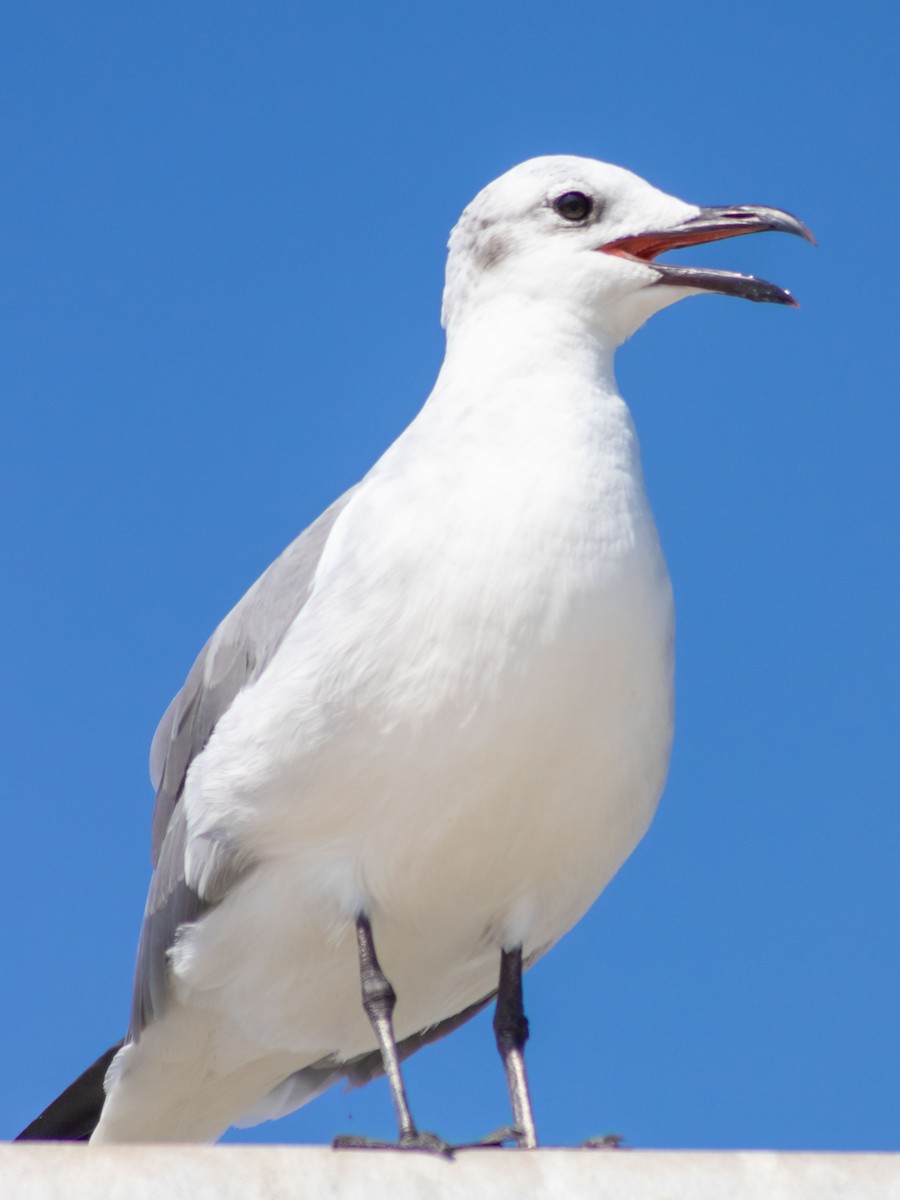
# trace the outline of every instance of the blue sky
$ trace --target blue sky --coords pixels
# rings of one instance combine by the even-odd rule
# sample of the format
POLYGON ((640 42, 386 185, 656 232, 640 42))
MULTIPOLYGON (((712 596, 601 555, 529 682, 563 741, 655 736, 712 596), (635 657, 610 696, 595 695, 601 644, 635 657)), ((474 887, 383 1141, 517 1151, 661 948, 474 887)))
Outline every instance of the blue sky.
MULTIPOLYGON (((632 405, 678 602, 678 724, 670 781, 654 828, 588 917, 527 977, 531 1072, 540 1136, 552 1144, 617 1130, 635 1146, 896 1148, 898 945, 898 374, 896 340, 898 17, 887 5, 754 4, 689 9, 664 2, 326 5, 167 2, 138 7, 95 3, 7 5, 1 17, 3 194, 0 527, 5 638, 2 737, 5 871, 0 876, 0 1136, 11 1136, 123 1030, 149 863, 148 741, 208 632, 283 546, 374 461, 424 401, 443 355, 438 316, 446 235, 463 205, 492 177, 534 153, 581 153, 620 163, 694 203, 771 203, 799 213, 819 236, 818 250, 776 235, 693 249, 689 261, 752 271, 793 289, 801 311, 695 297, 656 317, 619 355, 619 383, 632 405)), ((507 1120, 507 1102, 486 1016, 410 1062, 409 1085, 419 1122, 453 1140, 477 1137, 507 1120)), ((337 1131, 391 1134, 391 1108, 382 1083, 354 1093, 335 1090, 290 1119, 236 1136, 244 1140, 327 1141, 337 1131)))

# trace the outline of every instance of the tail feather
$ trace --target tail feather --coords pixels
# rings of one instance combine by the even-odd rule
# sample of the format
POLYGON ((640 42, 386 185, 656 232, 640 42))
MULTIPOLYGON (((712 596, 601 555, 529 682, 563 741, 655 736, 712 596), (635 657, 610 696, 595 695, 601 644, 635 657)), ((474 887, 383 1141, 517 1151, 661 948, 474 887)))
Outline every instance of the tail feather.
POLYGON ((119 1042, 106 1051, 71 1084, 33 1121, 14 1140, 87 1141, 98 1123, 105 1099, 104 1080, 111 1061, 123 1044, 119 1042))

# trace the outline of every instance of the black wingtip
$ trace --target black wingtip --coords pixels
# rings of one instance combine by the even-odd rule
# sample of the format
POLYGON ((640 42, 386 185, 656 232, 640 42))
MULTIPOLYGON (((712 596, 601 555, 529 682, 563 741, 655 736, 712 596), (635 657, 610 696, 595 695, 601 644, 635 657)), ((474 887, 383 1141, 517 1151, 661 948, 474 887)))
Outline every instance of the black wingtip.
POLYGON ((123 1044, 119 1042, 104 1053, 13 1140, 18 1141, 31 1140, 54 1141, 87 1141, 98 1124, 105 1097, 104 1080, 111 1061, 123 1044))

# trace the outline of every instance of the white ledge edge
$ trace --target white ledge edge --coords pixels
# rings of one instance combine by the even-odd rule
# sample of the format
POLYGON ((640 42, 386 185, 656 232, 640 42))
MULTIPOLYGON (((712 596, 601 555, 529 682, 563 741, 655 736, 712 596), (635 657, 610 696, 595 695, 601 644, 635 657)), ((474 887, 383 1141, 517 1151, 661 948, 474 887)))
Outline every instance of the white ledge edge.
POLYGON ((302 1200, 526 1200, 798 1200, 900 1200, 900 1154, 743 1151, 676 1151, 557 1149, 530 1151, 483 1149, 460 1152, 452 1161, 420 1152, 336 1150, 320 1146, 227 1146, 139 1145, 90 1147, 80 1143, 32 1143, 0 1144, 0 1196, 5 1200, 302 1200))

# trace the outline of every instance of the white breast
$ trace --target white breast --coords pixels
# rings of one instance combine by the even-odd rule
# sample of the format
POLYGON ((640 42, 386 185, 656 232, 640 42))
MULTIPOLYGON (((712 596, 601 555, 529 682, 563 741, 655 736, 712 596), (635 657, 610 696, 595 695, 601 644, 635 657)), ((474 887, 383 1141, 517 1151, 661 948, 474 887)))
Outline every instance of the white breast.
POLYGON ((238 837, 261 865, 179 945, 175 966, 185 988, 202 990, 261 1042, 315 1057, 371 1049, 372 1038, 359 1004, 351 921, 362 907, 371 912, 381 959, 398 992, 398 1035, 433 1024, 494 989, 498 947, 523 943, 528 955, 551 945, 582 915, 644 834, 664 781, 671 737, 672 611, 668 580, 644 494, 631 421, 617 395, 579 397, 569 421, 512 418, 491 438, 480 428, 463 454, 466 426, 455 413, 452 448, 444 445, 441 417, 413 426, 383 459, 338 522, 321 564, 315 591, 266 674, 239 697, 192 770, 185 798, 193 831, 238 837), (245 947, 236 965, 232 945, 245 947))

